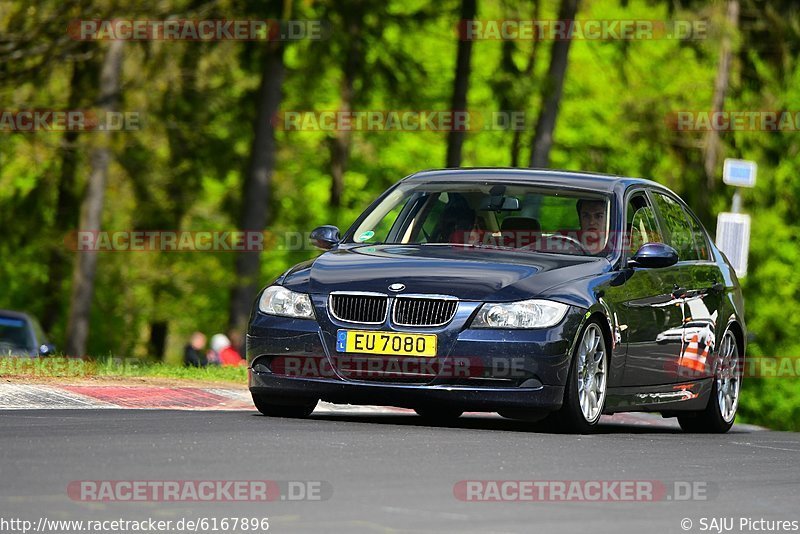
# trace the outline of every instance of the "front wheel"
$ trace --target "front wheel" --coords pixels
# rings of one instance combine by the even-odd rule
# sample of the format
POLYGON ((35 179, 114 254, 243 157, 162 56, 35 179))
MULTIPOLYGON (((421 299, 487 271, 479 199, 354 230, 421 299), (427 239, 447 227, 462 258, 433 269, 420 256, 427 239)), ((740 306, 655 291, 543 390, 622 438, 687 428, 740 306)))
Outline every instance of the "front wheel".
POLYGON ((585 326, 573 353, 567 380, 563 405, 560 409, 547 417, 546 421, 550 423, 558 430, 571 433, 587 433, 592 431, 599 421, 603 410, 606 397, 608 360, 607 344, 603 330, 594 319, 585 326))
POLYGON ((738 406, 741 383, 740 357, 735 335, 728 329, 721 340, 711 395, 705 410, 698 412, 690 412, 678 416, 678 422, 684 431, 694 433, 725 433, 732 427, 738 406))
POLYGON ((318 399, 292 399, 292 400, 253 393, 252 396, 255 407, 265 416, 275 417, 298 418, 304 418, 310 415, 313 411, 318 403, 318 399))

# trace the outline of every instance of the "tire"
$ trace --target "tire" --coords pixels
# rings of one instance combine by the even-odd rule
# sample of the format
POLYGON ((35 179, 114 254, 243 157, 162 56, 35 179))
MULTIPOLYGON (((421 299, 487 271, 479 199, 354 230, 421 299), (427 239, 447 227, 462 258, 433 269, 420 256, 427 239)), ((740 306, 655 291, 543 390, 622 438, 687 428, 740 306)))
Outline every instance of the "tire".
POLYGON ((606 397, 608 370, 608 345, 605 334, 598 321, 592 320, 585 325, 574 348, 567 380, 562 407, 545 418, 544 425, 557 431, 568 433, 589 433, 594 430, 603 412, 606 397))
POLYGON ((253 401, 255 406, 262 415, 273 417, 298 418, 304 418, 309 416, 313 411, 318 403, 318 399, 293 399, 287 402, 286 398, 273 397, 257 394, 252 394, 253 401))
POLYGON ((706 407, 703 411, 689 412, 678 415, 678 421, 683 431, 691 433, 726 433, 733 425, 737 411, 741 385, 742 363, 738 344, 732 332, 729 328, 723 336, 717 358, 712 390, 706 407))
POLYGON ((423 418, 432 422, 444 422, 453 421, 459 418, 463 414, 463 410, 459 410, 455 408, 431 407, 428 406, 424 407, 420 407, 413 409, 417 414, 423 418))

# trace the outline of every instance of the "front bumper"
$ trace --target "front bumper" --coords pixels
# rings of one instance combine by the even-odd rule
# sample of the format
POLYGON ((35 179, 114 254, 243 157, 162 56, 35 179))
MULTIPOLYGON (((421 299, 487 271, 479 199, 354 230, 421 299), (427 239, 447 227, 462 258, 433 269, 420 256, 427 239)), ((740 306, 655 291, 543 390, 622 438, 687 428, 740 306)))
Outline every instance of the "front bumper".
POLYGON ((571 344, 580 326, 582 311, 576 308, 555 328, 537 330, 507 330, 471 329, 466 327, 480 303, 462 303, 452 323, 437 329, 420 329, 400 328, 387 324, 371 328, 383 331, 436 333, 440 341, 436 358, 377 357, 336 352, 336 333, 339 328, 364 329, 358 326, 339 323, 328 317, 320 301, 316 321, 270 316, 254 311, 248 330, 247 351, 250 391, 255 394, 292 398, 317 398, 334 403, 384 405, 414 408, 423 405, 456 406, 469 411, 495 411, 503 409, 520 409, 555 410, 561 405, 570 362, 571 344))
POLYGON ((558 409, 562 404, 564 387, 541 385, 537 388, 496 388, 442 385, 420 385, 355 382, 327 379, 284 377, 266 373, 251 372, 249 381, 251 393, 290 398, 314 398, 338 404, 371 405, 393 406, 411 408, 433 404, 437 406, 458 408, 468 411, 495 411, 505 409, 531 409, 547 411, 558 409))

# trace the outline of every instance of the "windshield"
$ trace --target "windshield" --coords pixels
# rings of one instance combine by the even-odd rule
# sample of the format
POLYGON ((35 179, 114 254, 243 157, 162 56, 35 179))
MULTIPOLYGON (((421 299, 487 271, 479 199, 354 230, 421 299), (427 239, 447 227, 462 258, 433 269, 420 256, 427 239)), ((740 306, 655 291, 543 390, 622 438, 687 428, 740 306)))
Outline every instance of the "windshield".
POLYGON ((555 190, 529 185, 463 182, 438 182, 434 183, 403 183, 393 190, 363 218, 350 235, 349 243, 388 244, 456 245, 472 247, 485 247, 577 255, 608 255, 610 199, 604 195, 566 189, 555 190))
POLYGON ((33 350, 30 333, 26 321, 14 317, 0 316, 0 352, 11 350, 33 350))

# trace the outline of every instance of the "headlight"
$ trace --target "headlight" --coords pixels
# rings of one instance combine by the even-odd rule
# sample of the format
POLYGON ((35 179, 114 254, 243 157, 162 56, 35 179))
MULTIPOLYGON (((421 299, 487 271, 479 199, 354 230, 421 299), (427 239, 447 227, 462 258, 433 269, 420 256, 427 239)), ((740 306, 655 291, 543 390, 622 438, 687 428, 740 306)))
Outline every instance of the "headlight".
POLYGON ((545 300, 527 300, 509 303, 489 303, 483 304, 471 325, 477 328, 499 328, 522 329, 542 328, 554 326, 564 318, 569 306, 561 303, 545 300))
POLYGON ((306 294, 294 292, 281 286, 271 286, 264 290, 259 300, 259 310, 266 314, 290 317, 314 319, 314 312, 310 297, 306 294))

